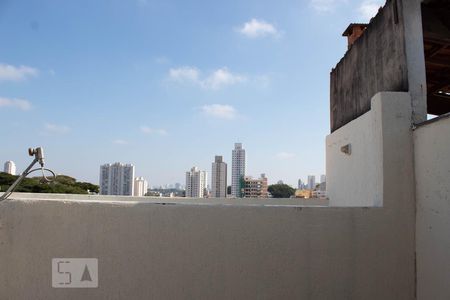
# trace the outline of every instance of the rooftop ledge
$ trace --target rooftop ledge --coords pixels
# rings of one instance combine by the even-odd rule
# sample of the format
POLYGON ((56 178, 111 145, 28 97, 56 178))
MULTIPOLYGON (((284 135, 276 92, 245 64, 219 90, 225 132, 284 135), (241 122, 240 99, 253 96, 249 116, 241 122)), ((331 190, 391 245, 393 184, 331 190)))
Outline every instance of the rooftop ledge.
POLYGON ((59 194, 31 193, 13 193, 6 201, 11 201, 15 200, 24 201, 37 201, 41 200, 50 201, 69 201, 80 202, 103 203, 141 204, 142 203, 168 205, 185 205, 230 206, 275 206, 298 207, 328 207, 329 203, 329 199, 323 199, 315 198, 311 199, 293 198, 230 198, 193 198, 177 197, 173 198, 159 197, 143 197, 123 196, 89 195, 59 194))

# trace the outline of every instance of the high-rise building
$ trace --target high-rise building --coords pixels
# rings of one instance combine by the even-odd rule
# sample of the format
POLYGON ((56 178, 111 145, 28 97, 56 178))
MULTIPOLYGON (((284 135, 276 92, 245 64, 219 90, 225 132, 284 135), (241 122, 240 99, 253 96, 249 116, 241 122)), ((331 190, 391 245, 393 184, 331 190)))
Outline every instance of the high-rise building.
POLYGON ((265 174, 261 174, 261 177, 257 179, 254 179, 250 176, 245 176, 243 179, 243 185, 241 193, 242 193, 243 197, 248 198, 267 198, 268 196, 268 180, 265 174))
POLYGON ((193 167, 190 171, 186 172, 186 197, 201 198, 205 196, 206 185, 207 179, 207 175, 206 171, 200 171, 197 167, 193 167))
POLYGON ((226 198, 227 192, 227 164, 223 160, 223 156, 215 156, 215 160, 212 164, 211 183, 211 197, 216 198, 223 197, 221 198, 226 198))
POLYGON ((242 197, 241 192, 241 182, 245 174, 245 168, 246 160, 245 151, 242 147, 242 143, 235 143, 235 147, 232 151, 232 188, 231 192, 232 196, 237 198, 242 197))
POLYGON ((326 175, 321 175, 320 177, 320 181, 319 190, 322 191, 326 191, 326 175))
POLYGON ((139 197, 145 196, 147 193, 148 188, 148 184, 147 179, 146 181, 144 177, 136 177, 134 180, 134 194, 132 195, 139 197))
POLYGON ((308 178, 307 188, 311 190, 313 190, 315 187, 315 175, 309 175, 308 178))
POLYGON ((11 175, 16 175, 16 166, 14 162, 12 161, 7 161, 6 163, 5 161, 4 168, 4 172, 7 173, 11 175))
POLYGON ((306 186, 300 178, 298 181, 298 189, 300 190, 305 188, 306 186))
POLYGON ((132 196, 134 191, 134 181, 135 167, 130 164, 123 164, 118 162, 113 164, 107 164, 100 166, 100 195, 123 195, 132 196))

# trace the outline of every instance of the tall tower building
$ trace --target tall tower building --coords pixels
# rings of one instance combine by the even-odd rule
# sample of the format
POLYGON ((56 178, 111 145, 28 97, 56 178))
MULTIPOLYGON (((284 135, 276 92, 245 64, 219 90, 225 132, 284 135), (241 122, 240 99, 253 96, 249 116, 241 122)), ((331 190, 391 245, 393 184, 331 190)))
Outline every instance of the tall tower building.
POLYGON ((148 187, 148 183, 145 179, 144 177, 136 177, 134 181, 134 194, 132 195, 139 197, 145 196, 147 193, 148 187))
POLYGON ((315 175, 309 175, 308 178, 307 185, 308 189, 313 190, 315 187, 315 175))
POLYGON ((227 164, 223 160, 223 156, 215 156, 215 162, 212 163, 212 170, 211 193, 211 197, 216 198, 223 197, 221 198, 226 198, 227 192, 227 164))
POLYGON ((16 175, 16 166, 14 162, 12 161, 7 161, 6 163, 5 161, 4 168, 4 172, 7 173, 11 175, 16 175))
POLYGON ((232 186, 231 193, 233 197, 239 198, 243 196, 241 193, 241 181, 245 175, 245 166, 246 160, 245 151, 242 147, 242 143, 235 143, 235 147, 232 151, 232 186))
POLYGON ((122 164, 117 162, 113 164, 107 164, 100 166, 100 195, 123 195, 132 196, 134 193, 134 183, 135 167, 130 164, 122 164))
POLYGON ((186 197, 199 198, 203 198, 205 195, 206 186, 207 178, 207 173, 204 171, 200 171, 197 167, 193 167, 190 171, 186 172, 186 197))
POLYGON ((324 174, 320 176, 320 182, 321 184, 326 182, 326 174, 325 176, 324 174))

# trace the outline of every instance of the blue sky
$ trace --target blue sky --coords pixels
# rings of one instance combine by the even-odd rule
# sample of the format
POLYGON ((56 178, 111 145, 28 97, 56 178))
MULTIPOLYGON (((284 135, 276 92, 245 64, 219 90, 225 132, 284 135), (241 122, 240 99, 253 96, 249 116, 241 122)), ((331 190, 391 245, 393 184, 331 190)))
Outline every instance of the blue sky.
POLYGON ((30 162, 25 150, 30 146, 42 146, 46 149, 47 166, 62 174, 97 183, 100 164, 111 162, 133 163, 136 167, 136 176, 145 176, 151 185, 184 182, 184 173, 194 165, 209 172, 215 155, 222 155, 231 166, 231 152, 234 142, 242 142, 247 152, 247 174, 255 176, 265 172, 272 183, 281 180, 292 185, 309 174, 319 175, 325 172, 325 137, 329 132, 329 72, 346 51, 346 39, 340 36, 348 23, 368 21, 384 1, 338 0, 218 1, 140 0, 54 1, 46 0, 0 0, 0 98, 1 136, 0 161, 13 160, 21 171, 30 162))

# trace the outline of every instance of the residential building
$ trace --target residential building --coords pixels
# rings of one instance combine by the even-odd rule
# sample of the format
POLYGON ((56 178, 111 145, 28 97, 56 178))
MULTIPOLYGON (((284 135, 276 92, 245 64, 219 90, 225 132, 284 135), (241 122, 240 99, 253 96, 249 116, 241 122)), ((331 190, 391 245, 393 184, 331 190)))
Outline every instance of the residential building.
POLYGON ((16 166, 14 162, 12 161, 7 161, 6 163, 5 161, 4 168, 4 172, 7 173, 11 175, 16 175, 16 166))
POLYGON ((147 179, 146 181, 144 177, 136 177, 134 181, 134 196, 141 197, 147 195, 148 185, 147 179))
POLYGON ((307 188, 311 190, 313 190, 315 187, 315 175, 309 175, 308 177, 307 184, 307 188))
POLYGON ((121 195, 132 196, 134 193, 134 181, 135 167, 131 164, 124 164, 117 162, 113 164, 105 164, 100 167, 100 195, 121 195))
POLYGON ((320 183, 322 183, 326 182, 326 174, 325 176, 324 174, 320 176, 320 183))
POLYGON ((215 156, 215 160, 212 164, 211 185, 211 198, 226 198, 227 192, 227 164, 223 160, 223 156, 215 156))
POLYGON ((241 190, 241 194, 246 198, 268 198, 268 180, 265 174, 261 174, 261 177, 257 179, 254 179, 250 176, 244 176, 243 181, 243 185, 241 190))
POLYGON ((241 192, 241 181, 245 175, 246 159, 245 149, 243 149, 241 143, 235 143, 235 147, 232 151, 232 192, 232 196, 237 198, 242 197, 241 192))
POLYGON ((207 172, 205 171, 200 171, 197 167, 193 167, 190 171, 186 172, 186 197, 198 198, 202 198, 205 196, 207 177, 207 172))

